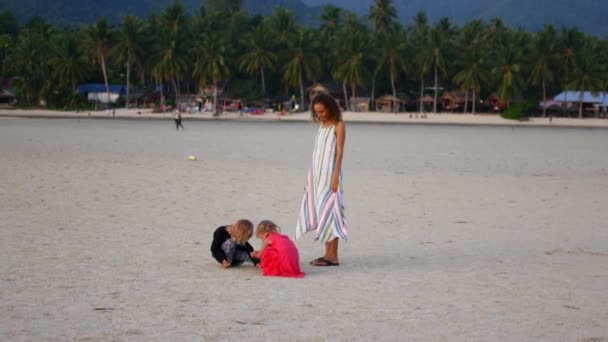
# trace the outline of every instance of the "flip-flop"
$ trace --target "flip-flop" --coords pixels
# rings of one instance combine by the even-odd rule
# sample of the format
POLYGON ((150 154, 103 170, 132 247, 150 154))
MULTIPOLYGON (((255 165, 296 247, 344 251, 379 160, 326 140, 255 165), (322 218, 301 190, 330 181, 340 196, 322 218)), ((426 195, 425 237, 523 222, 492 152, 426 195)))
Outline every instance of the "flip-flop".
POLYGON ((316 260, 311 264, 314 266, 324 267, 329 266, 339 266, 339 263, 330 261, 323 258, 320 258, 316 260))
POLYGON ((314 264, 319 262, 325 259, 323 258, 325 257, 320 257, 318 258, 313 260, 309 262, 310 265, 314 265, 314 264))

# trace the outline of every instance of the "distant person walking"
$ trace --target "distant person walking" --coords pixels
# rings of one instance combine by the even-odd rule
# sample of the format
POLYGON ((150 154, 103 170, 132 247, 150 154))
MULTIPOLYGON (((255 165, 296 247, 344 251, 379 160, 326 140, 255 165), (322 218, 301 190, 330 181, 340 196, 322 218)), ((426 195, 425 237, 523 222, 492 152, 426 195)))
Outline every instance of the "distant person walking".
POLYGON ((184 130, 184 126, 182 124, 182 119, 181 112, 178 110, 177 109, 174 118, 174 119, 176 130, 179 130, 179 127, 181 127, 183 131, 184 130))

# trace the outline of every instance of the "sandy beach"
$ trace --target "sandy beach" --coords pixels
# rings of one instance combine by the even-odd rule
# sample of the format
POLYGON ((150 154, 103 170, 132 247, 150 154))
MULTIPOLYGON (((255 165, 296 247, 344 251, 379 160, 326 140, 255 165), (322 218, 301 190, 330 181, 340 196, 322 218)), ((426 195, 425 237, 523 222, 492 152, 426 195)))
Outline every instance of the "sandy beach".
MULTIPOLYGON (((351 229, 348 242, 340 244, 340 267, 312 267, 307 262, 321 255, 323 247, 309 236, 297 241, 304 279, 265 278, 251 266, 222 270, 208 252, 214 229, 240 218, 275 220, 287 235, 293 236, 316 127, 306 121, 306 115, 246 120, 184 120, 185 131, 176 132, 169 116, 164 120, 110 120, 105 112, 96 121, 61 114, 41 116, 2 111, 0 119, 0 254, 0 341, 353 341, 608 341, 608 129, 608 120, 582 119, 583 127, 547 128, 548 119, 534 123, 466 125, 467 120, 450 123, 431 117, 422 125, 371 124, 368 117, 347 112, 347 135, 344 164, 344 198, 351 229)), ((126 119, 148 114, 118 113, 119 118, 126 119)), ((550 124, 560 126, 560 118, 550 124)))
MULTIPOLYGON (((343 112, 345 122, 383 124, 430 125, 492 126, 539 127, 568 127, 591 128, 608 128, 608 119, 602 118, 587 118, 583 119, 558 117, 551 118, 533 117, 521 121, 504 119, 495 113, 464 114, 460 113, 424 113, 424 118, 420 113, 406 112, 401 113, 367 112, 343 112)), ((174 112, 158 113, 153 113, 151 109, 127 109, 121 108, 111 111, 64 111, 40 109, 0 109, 0 117, 33 118, 46 118, 113 119, 126 119, 173 120, 174 112)), ((202 113, 183 113, 184 121, 271 121, 310 122, 310 112, 298 112, 281 115, 277 112, 257 115, 235 112, 224 112, 218 117, 213 117, 211 113, 206 112, 202 113)))

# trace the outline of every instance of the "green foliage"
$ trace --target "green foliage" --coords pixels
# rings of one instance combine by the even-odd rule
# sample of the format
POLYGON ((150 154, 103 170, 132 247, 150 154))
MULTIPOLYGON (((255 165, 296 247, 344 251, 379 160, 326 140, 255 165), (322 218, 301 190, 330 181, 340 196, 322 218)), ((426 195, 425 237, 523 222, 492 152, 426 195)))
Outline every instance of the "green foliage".
MULTIPOLYGON (((417 13, 407 26, 400 24, 394 11, 395 1, 377 0, 364 17, 329 5, 319 10, 317 19, 322 25, 314 29, 297 20, 301 14, 282 7, 265 8, 267 14, 259 15, 247 11, 255 1, 215 0, 201 7, 201 1, 184 0, 173 2, 164 9, 157 6, 145 19, 126 16, 118 22, 111 19, 90 20, 70 29, 58 28, 37 17, 21 28, 12 24, 10 12, 0 12, 0 29, 5 26, 8 33, 0 34, 0 71, 3 80, 11 80, 10 87, 17 92, 20 104, 36 105, 43 100, 49 106, 60 108, 82 106, 70 95, 79 83, 137 84, 131 95, 162 89, 162 97, 169 101, 182 94, 203 92, 207 97, 216 86, 215 100, 221 101, 222 97, 248 99, 270 98, 279 101, 298 94, 303 107, 307 101, 305 88, 319 81, 342 100, 352 96, 376 98, 389 93, 401 98, 418 99, 425 94, 441 95, 444 90, 468 91, 469 101, 475 93, 476 104, 496 91, 504 104, 525 97, 549 97, 566 88, 603 91, 608 84, 608 39, 600 40, 571 27, 559 30, 546 29, 535 33, 509 28, 499 18, 490 21, 474 20, 462 26, 454 25, 447 17, 432 23, 423 12, 417 13)), ((517 118, 528 109, 516 106, 507 110, 504 115, 517 118)), ((298 0, 283 0, 288 7, 298 0)))
POLYGON ((505 119, 516 120, 521 120, 529 116, 536 105, 535 101, 530 100, 524 102, 511 104, 501 113, 501 117, 505 119))

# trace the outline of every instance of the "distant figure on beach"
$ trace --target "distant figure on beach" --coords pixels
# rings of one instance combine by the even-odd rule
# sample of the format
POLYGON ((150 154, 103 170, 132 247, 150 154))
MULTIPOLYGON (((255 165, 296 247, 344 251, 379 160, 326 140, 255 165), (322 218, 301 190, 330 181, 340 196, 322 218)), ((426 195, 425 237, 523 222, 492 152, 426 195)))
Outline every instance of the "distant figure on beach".
POLYGON ((259 260, 250 256, 254 249, 248 242, 253 234, 253 225, 251 221, 245 219, 241 219, 231 225, 221 226, 215 230, 212 243, 210 249, 213 257, 220 263, 223 268, 240 265, 246 262, 250 262, 257 266, 259 260))
POLYGON ((181 113, 178 109, 175 113, 174 119, 176 130, 179 130, 179 127, 181 127, 183 131, 184 130, 184 126, 182 124, 182 118, 181 113))
POLYGON ((326 94, 319 94, 312 101, 312 121, 320 125, 316 136, 312 159, 312 164, 307 176, 303 198, 296 228, 296 239, 309 231, 315 231, 316 239, 325 243, 325 254, 309 263, 315 266, 339 266, 338 249, 338 238, 346 240, 348 227, 344 213, 342 179, 341 169, 345 139, 345 126, 339 106, 331 96, 326 94))
POLYGON ((260 267, 264 276, 272 276, 300 278, 305 275, 300 271, 299 260, 299 253, 294 243, 288 236, 280 234, 278 226, 269 220, 264 220, 257 226, 255 235, 262 241, 261 249, 253 252, 249 255, 254 259, 260 259, 260 267))

